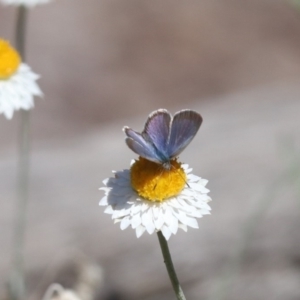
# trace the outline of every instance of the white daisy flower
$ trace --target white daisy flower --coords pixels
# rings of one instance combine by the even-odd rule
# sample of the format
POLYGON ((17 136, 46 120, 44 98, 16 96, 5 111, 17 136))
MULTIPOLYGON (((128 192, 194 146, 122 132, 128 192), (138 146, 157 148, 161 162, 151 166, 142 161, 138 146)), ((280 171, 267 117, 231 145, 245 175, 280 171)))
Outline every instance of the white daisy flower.
POLYGON ((8 5, 14 5, 18 6, 22 5, 28 7, 33 7, 39 4, 44 4, 49 2, 52 0, 0 0, 3 4, 8 5))
POLYGON ((21 62, 21 59, 17 51, 11 47, 9 43, 0 39, 0 114, 3 113, 7 119, 11 119, 13 115, 14 111, 22 109, 27 110, 31 109, 34 105, 34 96, 41 96, 43 95, 36 81, 39 77, 38 75, 31 71, 30 67, 26 64, 21 62))
POLYGON ((194 228, 198 228, 198 224, 196 218, 200 218, 204 215, 210 214, 211 207, 207 204, 212 199, 207 195, 209 190, 205 187, 208 181, 192 174, 188 165, 179 163, 176 159, 171 160, 171 165, 170 169, 165 169, 160 165, 140 157, 139 159, 133 162, 131 168, 122 171, 114 172, 115 176, 104 180, 105 187, 99 188, 106 193, 99 203, 100 206, 106 206, 105 213, 110 214, 115 223, 120 222, 121 231, 131 226, 136 232, 138 238, 146 231, 151 234, 160 230, 167 240, 168 240, 172 234, 176 234, 179 228, 187 231, 188 226, 194 228))

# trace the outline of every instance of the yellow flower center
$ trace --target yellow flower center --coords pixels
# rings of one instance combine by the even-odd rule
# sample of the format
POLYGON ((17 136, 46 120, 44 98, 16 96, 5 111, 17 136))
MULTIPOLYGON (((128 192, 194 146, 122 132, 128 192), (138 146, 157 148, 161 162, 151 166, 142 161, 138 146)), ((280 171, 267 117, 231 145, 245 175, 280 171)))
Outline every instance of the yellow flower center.
POLYGON ((17 70, 21 62, 21 59, 17 51, 13 48, 10 45, 7 41, 3 40, 0 39, 0 79, 7 79, 13 75, 17 70))
POLYGON ((187 177, 180 163, 175 159, 170 161, 170 168, 166 169, 162 165, 152 162, 141 157, 131 166, 131 184, 134 190, 142 197, 148 200, 153 201, 162 201, 166 199, 176 195, 180 193, 185 186, 187 177))

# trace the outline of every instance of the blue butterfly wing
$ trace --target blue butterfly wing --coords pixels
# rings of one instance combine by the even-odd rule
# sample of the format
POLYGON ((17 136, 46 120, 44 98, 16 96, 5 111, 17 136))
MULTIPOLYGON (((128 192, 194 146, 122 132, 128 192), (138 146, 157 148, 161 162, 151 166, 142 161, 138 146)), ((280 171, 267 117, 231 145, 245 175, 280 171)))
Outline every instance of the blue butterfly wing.
POLYGON ((168 111, 164 109, 159 109, 159 110, 152 112, 149 116, 146 122, 145 127, 142 133, 142 136, 151 143, 154 147, 158 156, 160 157, 161 161, 168 161, 169 159, 167 151, 168 137, 169 139, 171 121, 172 117, 168 111))
POLYGON ((155 147, 148 141, 139 133, 135 131, 128 127, 124 127, 123 129, 125 133, 127 136, 126 140, 125 138, 126 143, 131 150, 140 156, 157 163, 161 163, 161 160, 156 151, 155 147))
POLYGON ((173 158, 179 155, 187 146, 192 140, 195 136, 202 122, 202 118, 201 115, 194 111, 190 110, 183 110, 176 113, 173 118, 171 125, 171 130, 167 148, 167 153, 170 158, 173 158))

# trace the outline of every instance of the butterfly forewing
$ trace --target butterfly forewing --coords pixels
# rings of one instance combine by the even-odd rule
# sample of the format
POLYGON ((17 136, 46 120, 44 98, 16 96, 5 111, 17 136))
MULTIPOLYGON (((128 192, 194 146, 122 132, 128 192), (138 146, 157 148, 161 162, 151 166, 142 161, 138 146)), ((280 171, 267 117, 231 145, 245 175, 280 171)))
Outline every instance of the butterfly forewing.
POLYGON ((174 115, 171 125, 171 129, 170 136, 167 148, 168 150, 168 155, 170 159, 175 157, 179 155, 187 146, 192 140, 196 134, 202 122, 202 117, 197 112, 190 110, 182 110, 174 115))
POLYGON ((143 131, 142 135, 152 143, 155 147, 158 155, 161 159, 163 161, 167 159, 167 145, 169 136, 171 119, 172 119, 171 114, 167 110, 163 109, 159 109, 151 114, 150 115, 145 125, 144 131, 143 131))
POLYGON ((154 162, 159 163, 161 162, 159 157, 157 155, 156 151, 154 147, 149 141, 145 140, 143 136, 139 133, 135 131, 128 127, 124 127, 124 131, 127 136, 125 140, 129 148, 137 154, 145 158, 154 162))

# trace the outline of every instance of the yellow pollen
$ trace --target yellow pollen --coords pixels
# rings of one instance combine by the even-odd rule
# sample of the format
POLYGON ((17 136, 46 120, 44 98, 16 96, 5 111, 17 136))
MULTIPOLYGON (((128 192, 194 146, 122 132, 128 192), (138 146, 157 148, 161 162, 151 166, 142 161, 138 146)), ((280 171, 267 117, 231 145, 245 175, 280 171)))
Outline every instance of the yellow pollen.
POLYGON ((152 162, 141 157, 131 166, 131 184, 134 190, 142 197, 148 200, 153 201, 162 201, 171 197, 175 196, 180 193, 183 189, 186 183, 186 175, 180 163, 175 159, 170 161, 170 168, 168 169, 164 168, 161 164, 159 164, 152 162))
POLYGON ((21 62, 21 59, 17 51, 13 48, 10 45, 7 41, 0 39, 0 80, 7 79, 13 75, 17 70, 21 62))

